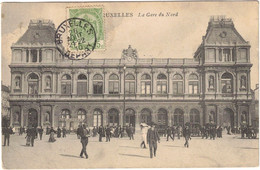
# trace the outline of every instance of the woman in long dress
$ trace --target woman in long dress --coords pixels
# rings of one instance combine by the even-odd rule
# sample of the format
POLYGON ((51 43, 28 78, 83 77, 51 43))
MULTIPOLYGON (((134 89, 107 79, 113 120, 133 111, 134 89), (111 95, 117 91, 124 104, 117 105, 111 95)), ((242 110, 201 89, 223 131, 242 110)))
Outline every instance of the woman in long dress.
POLYGON ((146 145, 145 144, 147 139, 148 125, 147 125, 143 123, 141 125, 142 141, 141 144, 141 148, 146 148, 146 145))
POLYGON ((55 129, 54 131, 53 127, 51 127, 50 132, 49 142, 55 142, 56 140, 54 137, 55 133, 55 129))

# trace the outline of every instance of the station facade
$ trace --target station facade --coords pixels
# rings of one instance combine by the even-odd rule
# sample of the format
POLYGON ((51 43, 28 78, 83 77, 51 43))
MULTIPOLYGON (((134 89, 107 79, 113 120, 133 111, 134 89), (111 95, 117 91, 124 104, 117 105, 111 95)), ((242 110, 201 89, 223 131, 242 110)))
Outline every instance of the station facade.
POLYGON ((16 127, 32 125, 53 127, 64 126, 68 129, 76 129, 81 122, 87 123, 89 127, 103 125, 125 125, 133 124, 139 130, 139 124, 143 122, 149 123, 154 122, 161 127, 176 125, 184 125, 187 121, 194 125, 204 125, 209 122, 224 126, 238 127, 242 123, 251 124, 250 105, 252 98, 250 80, 250 70, 252 66, 250 62, 250 44, 242 38, 235 28, 232 20, 227 18, 212 17, 208 24, 206 35, 202 37, 202 41, 193 57, 180 59, 170 58, 142 58, 138 56, 137 50, 130 46, 122 51, 122 56, 115 58, 108 57, 104 59, 86 59, 78 61, 73 61, 63 57, 57 50, 54 43, 55 27, 50 20, 31 20, 28 29, 20 39, 12 45, 11 80, 10 104, 11 110, 11 124, 16 127))

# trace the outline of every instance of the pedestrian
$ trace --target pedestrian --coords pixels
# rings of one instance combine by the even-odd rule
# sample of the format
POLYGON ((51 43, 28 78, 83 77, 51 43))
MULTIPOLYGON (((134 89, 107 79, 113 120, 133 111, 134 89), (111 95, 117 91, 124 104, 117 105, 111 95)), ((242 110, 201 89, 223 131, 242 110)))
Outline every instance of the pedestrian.
POLYGON ((110 137, 111 133, 111 130, 109 126, 108 124, 105 130, 106 136, 106 142, 108 142, 109 141, 110 143, 110 139, 111 135, 110 137))
POLYGON ((30 131, 29 130, 30 134, 31 138, 30 136, 31 142, 31 146, 34 147, 34 139, 38 138, 37 137, 37 128, 36 127, 32 127, 30 131))
POLYGON ((143 123, 141 125, 142 141, 140 146, 142 147, 140 148, 146 148, 146 145, 145 144, 147 140, 146 138, 147 138, 148 125, 147 125, 143 123))
POLYGON ((63 138, 66 137, 66 130, 65 125, 62 129, 62 136, 63 138))
POLYGON ((129 129, 129 136, 131 141, 131 139, 134 140, 134 135, 133 137, 134 131, 134 127, 132 125, 131 123, 129 129))
POLYGON ((122 128, 120 124, 119 129, 119 137, 122 138, 123 136, 124 130, 123 126, 122 128))
POLYGON ((174 142, 175 137, 176 129, 174 125, 173 124, 171 131, 172 129, 172 138, 174 142))
POLYGON ((82 126, 80 125, 78 125, 77 132, 77 138, 80 139, 81 129, 82 131, 82 126))
POLYGON ((151 128, 148 130, 147 135, 147 144, 149 144, 150 156, 150 158, 153 158, 153 156, 156 157, 157 146, 157 142, 161 143, 160 142, 160 140, 159 135, 156 129, 155 128, 155 124, 152 124, 151 128))
POLYGON ((181 130, 181 126, 179 124, 177 127, 177 134, 179 140, 180 138, 181 130))
POLYGON ((25 135, 26 142, 26 146, 30 146, 31 140, 31 128, 32 127, 28 126, 26 132, 26 137, 25 135))
POLYGON ((98 130, 99 138, 99 142, 102 142, 102 138, 104 134, 104 129, 102 125, 100 125, 98 130))
POLYGON ((213 126, 212 129, 212 137, 214 141, 216 137, 216 135, 217 129, 216 131, 216 126, 213 126))
POLYGON ((53 128, 52 126, 51 129, 49 131, 50 135, 49 140, 49 142, 55 142, 56 140, 54 136, 56 132, 53 128))
POLYGON ((60 138, 61 136, 61 130, 58 126, 57 133, 57 138, 60 138))
POLYGON ((82 129, 80 132, 81 141, 82 147, 80 155, 81 158, 83 158, 83 154, 85 155, 86 159, 88 159, 88 155, 86 149, 88 142, 88 137, 90 137, 90 131, 87 129, 85 124, 83 124, 82 129))
POLYGON ((202 138, 203 140, 205 136, 205 126, 202 126, 200 129, 201 134, 202 138))
POLYGON ((14 134, 12 128, 10 127, 3 127, 4 141, 4 145, 5 147, 7 142, 7 146, 9 146, 10 140, 10 135, 13 134, 14 134))
POLYGON ((39 127, 38 131, 40 137, 40 140, 42 140, 43 130, 42 126, 40 126, 40 129, 39 127))
POLYGON ((169 136, 173 141, 172 135, 171 137, 172 131, 170 127, 169 125, 166 130, 167 136, 167 141, 169 140, 169 136))
POLYGON ((46 135, 49 135, 50 131, 49 133, 50 129, 47 125, 46 130, 46 135))
POLYGON ((184 146, 188 148, 189 146, 189 141, 191 138, 191 134, 189 126, 186 126, 183 131, 183 135, 185 139, 185 143, 184 146))
POLYGON ((220 125, 217 130, 217 136, 218 138, 222 138, 222 127, 220 125))
POLYGON ((23 132, 22 126, 20 126, 19 131, 19 135, 22 135, 22 130, 23 132))
POLYGON ((96 131, 96 127, 94 126, 92 130, 93 136, 94 137, 96 137, 97 132, 96 131))

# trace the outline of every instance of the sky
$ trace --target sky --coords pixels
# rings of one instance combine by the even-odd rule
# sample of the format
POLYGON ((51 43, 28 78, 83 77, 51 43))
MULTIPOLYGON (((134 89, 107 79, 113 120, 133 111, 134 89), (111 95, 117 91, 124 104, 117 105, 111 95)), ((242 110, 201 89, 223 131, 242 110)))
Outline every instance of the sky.
POLYGON ((102 6, 105 13, 133 13, 134 17, 104 17, 105 28, 106 50, 93 52, 88 58, 120 58, 123 49, 126 49, 130 45, 137 50, 140 58, 192 58, 196 50, 202 41, 202 36, 205 35, 209 20, 211 16, 224 15, 228 18, 232 18, 236 29, 245 40, 250 42, 251 48, 250 53, 253 66, 251 70, 251 87, 253 90, 258 82, 258 29, 258 2, 250 1, 248 2, 141 2, 136 2, 132 3, 124 2, 111 3, 113 2, 91 4, 87 3, 6 3, 2 4, 2 69, 2 80, 5 85, 10 85, 10 70, 8 66, 11 62, 11 45, 17 41, 25 32, 31 19, 48 19, 52 20, 57 28, 59 24, 67 18, 66 13, 66 7, 102 6), (178 12, 178 17, 138 17, 138 13, 150 13, 157 14, 161 12, 165 13, 168 12, 174 13, 178 12))

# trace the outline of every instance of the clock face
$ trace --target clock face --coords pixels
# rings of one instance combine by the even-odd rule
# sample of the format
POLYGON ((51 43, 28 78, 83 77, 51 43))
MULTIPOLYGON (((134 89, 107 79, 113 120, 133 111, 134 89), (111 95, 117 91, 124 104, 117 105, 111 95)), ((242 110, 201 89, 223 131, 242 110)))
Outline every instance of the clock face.
POLYGON ((130 61, 132 60, 132 57, 127 57, 127 60, 130 61))
POLYGON ((223 31, 223 32, 218 35, 222 38, 225 38, 227 36, 227 32, 223 31))

